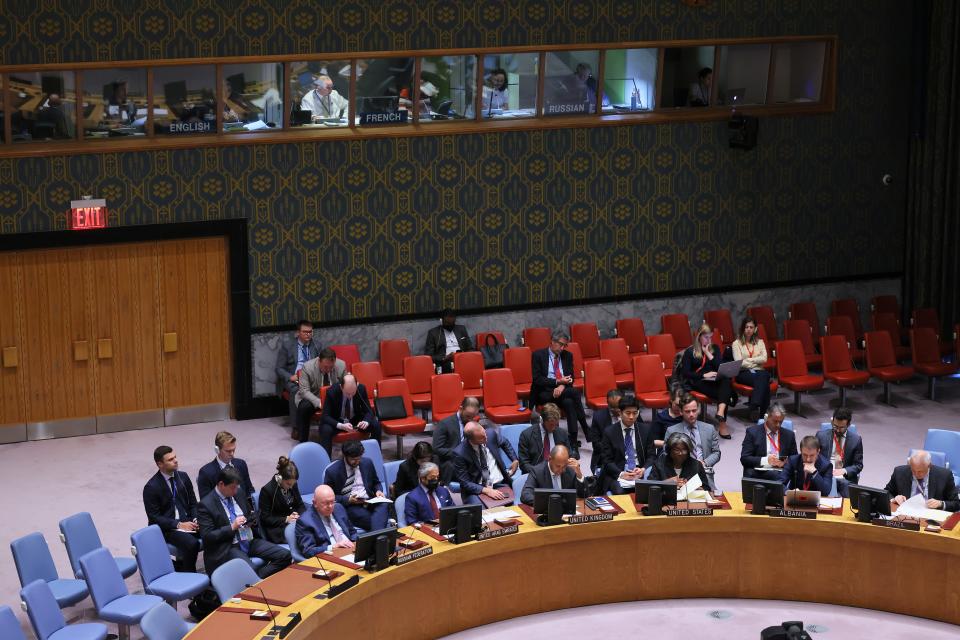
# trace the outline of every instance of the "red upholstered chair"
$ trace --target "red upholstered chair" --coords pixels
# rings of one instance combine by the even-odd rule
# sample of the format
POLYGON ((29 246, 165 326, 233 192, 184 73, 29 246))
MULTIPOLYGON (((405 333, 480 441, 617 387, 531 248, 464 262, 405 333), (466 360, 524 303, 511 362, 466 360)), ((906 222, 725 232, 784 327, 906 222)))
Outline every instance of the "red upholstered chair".
POLYGON ((765 348, 767 352, 767 359, 763 366, 765 370, 767 370, 772 376, 776 371, 777 360, 776 353, 776 347, 775 343, 768 339, 765 327, 761 324, 757 324, 757 329, 759 337, 764 343, 765 348))
POLYGON ((686 314, 679 313, 661 315, 661 333, 670 333, 673 337, 675 345, 678 351, 691 346, 693 338, 690 327, 688 318, 686 314))
POLYGON ((397 396, 402 396, 407 417, 389 420, 381 420, 382 433, 389 435, 395 435, 397 439, 397 452, 398 458, 403 459, 403 436, 408 434, 421 433, 426 429, 426 421, 414 414, 413 403, 406 380, 402 378, 380 380, 375 391, 377 398, 397 396))
POLYGON ((352 372, 352 366, 356 363, 361 361, 359 350, 357 344, 343 344, 330 347, 335 353, 336 357, 344 361, 347 372, 352 372))
MULTIPOLYGON (((738 395, 748 397, 752 394, 753 390, 752 386, 741 383, 734 380, 732 383, 732 388, 738 395)), ((779 389, 779 384, 775 379, 771 378, 769 383, 770 395, 771 397, 775 396, 779 389)))
POLYGON ((942 355, 950 355, 954 349, 949 340, 946 340, 942 334, 942 328, 938 312, 935 308, 919 308, 914 310, 911 315, 911 328, 931 328, 937 336, 938 341, 940 345, 940 351, 942 355))
POLYGON ((846 394, 846 388, 866 385, 869 380, 870 374, 865 371, 854 369, 851 358, 846 337, 842 335, 832 335, 822 336, 820 340, 822 359, 822 370, 824 378, 838 387, 840 399, 840 406, 845 406, 846 394))
POLYGON ((678 351, 672 335, 667 333, 648 336, 648 349, 650 354, 657 355, 661 360, 663 367, 663 374, 666 380, 671 377, 675 358, 678 351))
POLYGON ((848 316, 832 316, 827 317, 826 327, 827 335, 840 335, 844 337, 847 342, 851 360, 855 363, 862 363, 864 359, 864 351, 860 348, 859 344, 852 321, 848 316))
POLYGON ((622 338, 626 341, 630 354, 646 353, 647 349, 647 338, 643 321, 639 318, 625 318, 616 320, 615 327, 615 336, 622 338))
POLYGON ((802 344, 806 361, 808 367, 813 366, 820 367, 822 362, 822 356, 816 352, 813 341, 811 328, 809 324, 806 320, 786 320, 784 323, 784 338, 787 340, 799 340, 802 344))
POLYGON ((404 357, 403 366, 404 378, 407 382, 414 408, 424 411, 431 407, 431 379, 436 374, 432 357, 425 355, 404 357))
POLYGON ((377 384, 384 378, 379 361, 372 361, 370 362, 359 362, 354 364, 352 372, 356 378, 358 383, 363 384, 366 388, 372 404, 375 402, 373 397, 377 388, 377 384))
POLYGON ((499 344, 507 344, 502 331, 486 331, 484 332, 478 332, 475 336, 475 348, 479 350, 483 346, 486 344, 488 334, 489 335, 493 335, 497 340, 499 344))
POLYGON ((899 302, 895 295, 883 295, 879 296, 876 296, 871 299, 871 311, 874 313, 891 313, 899 318, 900 314, 899 302))
POLYGON ((802 344, 797 340, 785 340, 776 342, 777 358, 777 369, 779 384, 784 387, 793 391, 795 395, 794 408, 794 413, 803 416, 800 412, 800 401, 802 392, 823 388, 824 376, 809 374, 804 355, 802 344))
POLYGON ((872 323, 872 327, 874 331, 885 331, 890 334, 897 362, 909 360, 911 356, 911 348, 901 344, 902 338, 904 334, 899 320, 897 316, 889 312, 874 312, 871 317, 872 323))
POLYGON ((512 372, 507 368, 484 370, 483 375, 484 401, 484 412, 488 419, 498 424, 520 424, 530 421, 530 410, 519 406, 519 401, 512 372))
POLYGON ((714 310, 709 310, 704 312, 704 321, 711 326, 715 335, 719 334, 721 346, 725 347, 731 345, 736 338, 736 329, 734 328, 731 314, 728 309, 718 309, 714 310))
MULTIPOLYGON (((751 306, 746 309, 746 313, 750 316, 757 322, 758 326, 763 326, 767 334, 773 342, 779 341, 779 336, 777 322, 775 314, 771 306, 767 305, 751 306)), ((766 344, 772 344, 771 341, 766 344)))
POLYGON ((789 319, 798 320, 807 320, 811 328, 813 340, 817 345, 821 336, 821 327, 816 306, 813 302, 800 302, 790 304, 788 313, 789 319))
POLYGON ((455 373, 433 375, 431 382, 431 419, 435 423, 455 413, 459 408, 464 397, 464 386, 459 374, 455 373))
POLYGON ((587 406, 594 410, 598 410, 607 407, 606 397, 609 390, 617 388, 613 365, 609 360, 599 359, 585 362, 585 394, 587 406))
POLYGON ((515 387, 519 398, 526 399, 530 396, 532 381, 532 351, 527 347, 515 347, 504 350, 504 366, 512 371, 514 377, 515 387))
POLYGON ((665 378, 663 374, 663 363, 659 356, 655 354, 633 355, 632 360, 634 379, 634 387, 637 400, 645 406, 651 409, 652 419, 656 409, 669 407, 670 400, 665 378))
POLYGON ((609 360, 613 366, 616 384, 620 388, 631 388, 634 384, 634 374, 629 352, 625 340, 621 338, 605 339, 600 342, 600 349, 601 359, 609 360))
POLYGON ((385 378, 399 378, 403 377, 403 360, 411 355, 409 345, 407 339, 391 339, 379 341, 379 361, 381 365, 382 373, 385 378))
POLYGON ((584 387, 584 360, 579 343, 570 341, 567 346, 567 350, 572 354, 574 368, 573 375, 574 382, 573 383, 575 389, 582 391, 584 387))
POLYGON ((594 322, 587 323, 576 323, 570 325, 570 341, 575 342, 579 344, 585 361, 597 359, 601 357, 600 352, 600 340, 598 327, 594 322))
POLYGON ((865 333, 867 370, 875 378, 884 383, 884 402, 889 405, 891 401, 889 383, 902 381, 913 377, 915 372, 912 366, 901 365, 897 364, 892 341, 889 334, 885 331, 874 331, 865 333))
POLYGON ((855 334, 858 339, 862 339, 864 334, 861 319, 861 315, 859 305, 855 299, 849 298, 834 300, 831 303, 831 316, 846 316, 850 318, 852 323, 855 334))
POLYGON ((454 372, 459 374, 463 382, 465 397, 475 397, 482 402, 484 393, 482 385, 482 378, 484 370, 484 363, 482 354, 477 351, 472 351, 468 352, 454 352, 453 363, 454 372))
POLYGON ((938 341, 935 332, 931 329, 925 327, 917 329, 910 329, 911 352, 913 365, 916 372, 928 377, 928 396, 931 400, 935 400, 936 380, 940 377, 956 374, 958 370, 958 364, 956 360, 950 364, 942 362, 940 354, 938 341))
POLYGON ((551 343, 552 335, 551 329, 544 327, 537 327, 535 328, 525 328, 522 333, 521 344, 530 348, 532 352, 549 347, 551 343))

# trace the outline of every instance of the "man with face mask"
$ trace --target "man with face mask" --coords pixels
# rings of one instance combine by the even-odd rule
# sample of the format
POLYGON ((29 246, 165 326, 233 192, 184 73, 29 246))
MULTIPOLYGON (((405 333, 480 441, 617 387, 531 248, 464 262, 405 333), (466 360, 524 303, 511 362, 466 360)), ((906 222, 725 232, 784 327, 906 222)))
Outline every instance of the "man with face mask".
POLYGON ((427 334, 424 353, 433 359, 435 366, 440 367, 444 373, 452 372, 453 354, 459 351, 471 351, 471 343, 465 327, 456 323, 456 313, 450 309, 446 309, 442 312, 441 325, 431 329, 427 334))
POLYGON ((550 452, 549 459, 536 465, 529 474, 521 494, 521 502, 530 506, 534 504, 535 489, 576 489, 578 498, 586 497, 583 481, 583 473, 578 460, 571 457, 566 446, 557 444, 550 452))
POLYGON ((440 485, 440 469, 435 463, 427 462, 421 466, 418 473, 419 479, 419 485, 407 494, 404 510, 405 519, 408 524, 419 522, 439 522, 440 509, 454 504, 448 489, 440 485))

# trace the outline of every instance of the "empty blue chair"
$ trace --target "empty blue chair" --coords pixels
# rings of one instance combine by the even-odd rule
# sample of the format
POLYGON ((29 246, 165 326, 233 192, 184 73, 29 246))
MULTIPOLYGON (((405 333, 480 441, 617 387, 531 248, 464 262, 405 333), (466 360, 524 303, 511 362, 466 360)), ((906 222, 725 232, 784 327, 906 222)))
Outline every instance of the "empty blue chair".
POLYGON ((195 625, 188 623, 182 619, 176 610, 166 603, 162 603, 145 614, 141 621, 141 629, 148 640, 181 640, 195 625))
MULTIPOLYGON (((821 431, 826 430, 830 430, 833 428, 831 422, 825 422, 821 424, 820 429, 821 431)), ((850 423, 848 430, 849 433, 857 433, 856 425, 850 423)))
POLYGON ((240 558, 235 558, 217 567, 211 577, 211 583, 222 604, 245 589, 246 585, 257 583, 260 579, 250 565, 240 558))
MULTIPOLYGON (((49 586, 42 580, 36 580, 20 590, 20 595, 35 633, 39 640, 105 640, 108 631, 106 625, 99 623, 76 624, 68 626, 49 586)), ((10 637, 5 632, 2 636, 5 640, 10 637)))
MULTIPOLYGON (((87 553, 103 546, 91 516, 88 512, 81 512, 65 518, 59 522, 60 538, 65 545, 75 576, 80 579, 84 577, 78 560, 87 553)), ((132 557, 114 557, 117 567, 124 579, 134 574, 137 570, 137 563, 132 557)))
POLYGON ((73 579, 61 579, 58 575, 48 546, 42 534, 36 532, 11 541, 11 549, 22 588, 39 579, 47 582, 59 607, 72 606, 88 596, 88 588, 83 580, 73 579))
POLYGON ((298 486, 302 494, 311 498, 317 486, 323 484, 323 473, 330 462, 329 456, 324 448, 315 442, 305 442, 297 445, 291 450, 289 458, 297 465, 299 472, 298 486))
POLYGON ((928 429, 924 442, 924 448, 929 450, 931 449, 944 452, 947 465, 947 467, 955 470, 960 469, 960 432, 941 429, 928 429))
POLYGON ((518 474, 514 478, 512 482, 512 486, 514 493, 514 504, 517 505, 521 504, 521 493, 527 479, 528 474, 518 474))
POLYGON ((405 503, 408 493, 404 493, 397 498, 395 502, 395 506, 398 524, 401 527, 405 527, 408 523, 405 516, 405 503))
POLYGON ((386 482, 386 476, 381 448, 378 441, 371 439, 361 441, 364 448, 363 457, 370 459, 373 463, 385 495, 388 489, 386 482))
POLYGON ((300 551, 296 541, 296 535, 295 530, 296 522, 291 522, 286 525, 284 531, 284 537, 287 545, 295 562, 302 562, 305 558, 300 551))
POLYGON ((27 640, 23 633, 18 619, 9 606, 4 605, 0 607, 0 638, 7 640, 27 640))
POLYGON ((113 558, 107 550, 101 547, 82 556, 80 562, 98 617, 106 621, 117 623, 120 640, 129 640, 129 626, 138 624, 141 618, 153 607, 163 602, 159 596, 151 595, 134 595, 130 594, 113 558))
MULTIPOLYGON (((784 419, 780 427, 793 431, 793 423, 791 419, 784 419)), ((763 425, 765 420, 761 418, 757 422, 758 425, 763 425)))
POLYGON ((516 453, 519 454, 519 439, 522 432, 531 426, 528 424, 513 424, 500 427, 500 435, 510 443, 516 453))
POLYGON ((198 594, 209 586, 209 580, 206 575, 189 572, 176 572, 160 528, 156 525, 151 525, 134 532, 130 537, 133 551, 135 555, 146 593, 159 596, 169 603, 191 598, 198 594))
POLYGON ((389 490, 391 485, 395 484, 399 468, 403 461, 398 460, 385 463, 384 465, 385 477, 384 494, 389 495, 389 490))

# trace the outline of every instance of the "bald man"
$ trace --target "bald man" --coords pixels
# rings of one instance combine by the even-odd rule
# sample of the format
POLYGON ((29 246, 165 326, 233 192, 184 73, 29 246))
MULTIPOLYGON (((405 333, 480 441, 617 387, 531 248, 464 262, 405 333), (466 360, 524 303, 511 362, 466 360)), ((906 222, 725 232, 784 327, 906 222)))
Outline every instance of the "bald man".
POLYGON ((908 459, 908 464, 896 466, 886 487, 894 502, 899 505, 914 496, 920 494, 924 496, 927 508, 938 509, 953 512, 960 510, 960 500, 953 476, 949 470, 932 464, 930 453, 924 450, 917 450, 908 459))
POLYGON ((517 467, 513 466, 508 470, 496 453, 500 446, 500 435, 494 430, 485 430, 478 422, 472 421, 464 426, 463 440, 454 450, 454 480, 460 483, 463 504, 482 504, 479 497, 482 494, 494 500, 502 500, 507 496, 498 489, 511 485, 510 477, 517 467))
POLYGON ((564 445, 558 444, 551 449, 548 460, 538 463, 529 474, 521 494, 521 502, 528 505, 533 506, 536 489, 576 489, 578 497, 585 498, 585 489, 583 483, 583 473, 578 460, 570 456, 569 449, 564 445))
POLYGON ((319 485, 314 493, 311 507, 296 521, 295 529, 297 545, 302 555, 308 558, 333 549, 353 549, 357 534, 343 506, 337 503, 333 489, 326 485, 319 485))

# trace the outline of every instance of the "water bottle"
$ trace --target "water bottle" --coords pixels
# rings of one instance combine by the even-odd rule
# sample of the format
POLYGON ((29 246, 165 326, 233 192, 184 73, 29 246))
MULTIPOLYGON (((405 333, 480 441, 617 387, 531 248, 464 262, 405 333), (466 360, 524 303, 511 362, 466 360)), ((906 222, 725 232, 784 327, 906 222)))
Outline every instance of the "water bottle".
POLYGON ((638 93, 636 89, 633 89, 631 96, 631 110, 637 110, 638 106, 638 93))

